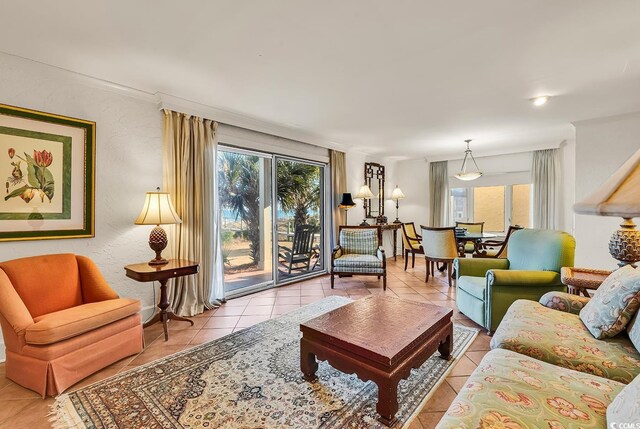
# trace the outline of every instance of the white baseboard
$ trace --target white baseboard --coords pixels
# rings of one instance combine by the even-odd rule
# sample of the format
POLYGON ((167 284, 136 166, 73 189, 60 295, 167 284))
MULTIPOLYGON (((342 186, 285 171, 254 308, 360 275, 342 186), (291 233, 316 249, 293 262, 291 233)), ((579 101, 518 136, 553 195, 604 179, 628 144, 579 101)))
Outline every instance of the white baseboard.
POLYGON ((5 347, 4 343, 1 340, 0 342, 0 363, 1 363, 5 362, 6 358, 5 347))
POLYGON ((143 324, 144 323, 151 318, 154 314, 157 307, 156 305, 151 305, 143 307, 142 306, 141 312, 141 316, 143 324))

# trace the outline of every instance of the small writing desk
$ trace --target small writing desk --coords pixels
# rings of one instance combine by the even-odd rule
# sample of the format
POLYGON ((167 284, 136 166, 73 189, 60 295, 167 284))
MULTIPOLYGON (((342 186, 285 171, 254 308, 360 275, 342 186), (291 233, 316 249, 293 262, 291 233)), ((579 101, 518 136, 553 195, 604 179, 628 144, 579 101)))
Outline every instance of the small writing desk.
POLYGON ((198 273, 199 267, 198 263, 186 260, 170 259, 167 264, 154 266, 147 263, 143 263, 128 265, 124 267, 127 277, 128 277, 140 282, 149 282, 158 281, 160 284, 160 299, 158 305, 159 311, 147 322, 143 325, 145 328, 157 322, 161 321, 163 325, 165 341, 168 341, 168 334, 167 321, 171 320, 184 321, 188 322, 193 326, 193 321, 189 319, 174 314, 170 308, 167 293, 167 283, 169 279, 198 273))

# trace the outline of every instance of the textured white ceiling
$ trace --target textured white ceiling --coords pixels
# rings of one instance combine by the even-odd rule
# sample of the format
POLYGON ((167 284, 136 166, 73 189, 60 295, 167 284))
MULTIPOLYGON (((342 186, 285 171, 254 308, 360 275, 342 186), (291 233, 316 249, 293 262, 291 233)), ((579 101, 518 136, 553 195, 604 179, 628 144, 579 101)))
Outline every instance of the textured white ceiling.
POLYGON ((474 138, 472 149, 481 153, 547 144, 573 138, 572 121, 640 110, 640 0, 484 0, 416 1, 363 0, 169 1, 162 0, 102 1, 63 0, 42 2, 0 0, 0 50, 153 93, 161 92, 277 124, 303 129, 359 151, 386 156, 439 156, 464 150, 464 138, 474 138), (543 93, 554 96, 544 108, 534 108, 527 99, 543 93))

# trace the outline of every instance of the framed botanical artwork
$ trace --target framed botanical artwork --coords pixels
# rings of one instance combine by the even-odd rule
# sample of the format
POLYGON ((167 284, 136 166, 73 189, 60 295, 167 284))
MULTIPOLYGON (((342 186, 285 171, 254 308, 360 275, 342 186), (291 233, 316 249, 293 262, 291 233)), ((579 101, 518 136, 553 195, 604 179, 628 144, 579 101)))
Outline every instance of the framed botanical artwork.
POLYGON ((0 183, 4 182, 0 204, 0 241, 94 237, 95 143, 95 122, 0 104, 0 183))

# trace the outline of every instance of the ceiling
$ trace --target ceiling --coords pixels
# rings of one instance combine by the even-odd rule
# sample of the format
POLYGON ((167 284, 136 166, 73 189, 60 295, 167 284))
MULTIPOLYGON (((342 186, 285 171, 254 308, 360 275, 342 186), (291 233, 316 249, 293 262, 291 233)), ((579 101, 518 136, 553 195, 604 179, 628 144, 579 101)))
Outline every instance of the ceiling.
POLYGON ((472 147, 478 154, 552 144, 575 137, 571 121, 640 111, 640 3, 636 0, 494 0, 406 1, 370 0, 168 1, 164 0, 108 1, 59 0, 54 2, 0 1, 0 51, 27 58, 152 93, 165 93, 260 120, 307 131, 349 149, 382 156, 407 157, 439 157, 464 151, 464 139, 473 138, 472 147), (536 109, 528 99, 541 94, 554 96, 547 105, 536 109))

